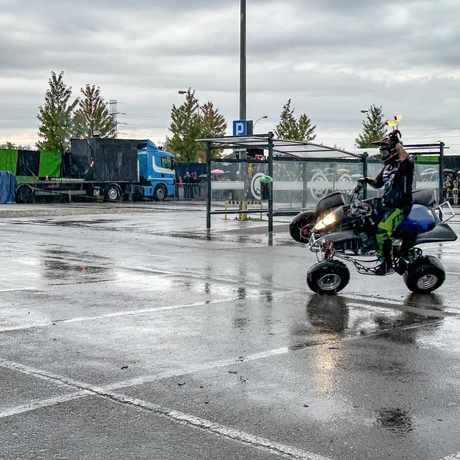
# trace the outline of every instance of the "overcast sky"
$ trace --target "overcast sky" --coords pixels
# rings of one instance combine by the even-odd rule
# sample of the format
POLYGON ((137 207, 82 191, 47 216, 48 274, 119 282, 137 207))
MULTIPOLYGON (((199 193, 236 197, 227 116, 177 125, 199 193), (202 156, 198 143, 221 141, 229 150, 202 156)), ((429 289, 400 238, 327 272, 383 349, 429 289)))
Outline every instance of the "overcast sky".
MULTIPOLYGON (((247 119, 269 118, 258 121, 255 131, 259 133, 274 130, 283 106, 290 97, 296 117, 305 112, 316 126, 317 142, 352 149, 365 117, 360 111, 373 105, 382 106, 386 117, 402 113, 401 129, 405 143, 443 141, 454 150, 460 151, 460 1, 453 0, 404 0, 388 2, 372 0, 247 0, 247 119)), ((76 98, 86 84, 99 86, 105 100, 118 100, 118 111, 127 114, 118 116, 120 137, 149 138, 160 145, 168 134, 172 104, 180 105, 184 99, 177 90, 194 89, 201 104, 211 101, 225 117, 231 134, 232 121, 239 119, 239 66, 240 0, 35 0, 0 0, 0 143, 7 141, 34 146, 38 130, 37 109, 43 104, 51 72, 64 71, 64 79, 76 98)))

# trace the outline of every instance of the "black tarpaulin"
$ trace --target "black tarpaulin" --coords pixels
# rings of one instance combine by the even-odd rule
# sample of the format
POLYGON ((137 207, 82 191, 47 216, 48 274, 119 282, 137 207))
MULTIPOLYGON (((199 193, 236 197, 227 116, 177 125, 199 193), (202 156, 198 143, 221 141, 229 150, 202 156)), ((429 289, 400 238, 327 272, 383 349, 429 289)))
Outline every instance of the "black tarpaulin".
POLYGON ((72 176, 92 181, 119 182, 137 182, 138 178, 138 167, 137 156, 138 140, 129 141, 124 139, 112 139, 92 138, 88 140, 82 139, 72 139, 71 144, 71 172, 72 176))
POLYGON ((39 173, 40 159, 40 152, 32 150, 18 150, 17 166, 16 175, 19 176, 27 176, 38 177, 39 173))

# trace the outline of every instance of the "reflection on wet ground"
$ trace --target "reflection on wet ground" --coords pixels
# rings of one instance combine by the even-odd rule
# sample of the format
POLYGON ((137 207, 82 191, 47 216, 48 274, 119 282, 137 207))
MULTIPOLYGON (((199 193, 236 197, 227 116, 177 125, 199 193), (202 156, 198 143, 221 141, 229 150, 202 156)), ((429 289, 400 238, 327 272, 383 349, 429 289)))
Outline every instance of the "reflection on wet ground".
MULTIPOLYGON (((420 304, 419 295, 412 294, 407 297, 400 311, 387 308, 375 308, 363 300, 359 306, 355 300, 344 296, 323 296, 315 294, 310 296, 306 306, 306 317, 307 321, 305 329, 298 326, 294 333, 300 336, 304 334, 309 337, 308 347, 312 342, 311 332, 316 332, 316 340, 323 341, 358 336, 366 336, 378 334, 379 336, 396 342, 409 343, 416 341, 418 331, 422 325, 437 328, 443 323, 444 316, 425 315, 423 311, 424 304, 420 304), (414 301, 420 310, 420 314, 412 311, 404 311, 404 305, 413 307, 414 301)), ((425 302, 427 307, 436 311, 442 308, 435 303, 440 300, 434 296, 426 296, 425 302), (434 306, 429 302, 434 300, 434 306)))
POLYGON ((443 311, 443 304, 441 296, 435 293, 427 294, 421 294, 411 293, 405 300, 405 304, 408 306, 421 309, 436 310, 443 311))
POLYGON ((111 269, 102 263, 108 259, 93 254, 73 252, 60 249, 47 248, 41 253, 40 261, 44 269, 43 276, 56 282, 89 283, 101 282, 111 278, 111 269))
POLYGON ((326 333, 341 333, 348 327, 349 313, 345 298, 338 296, 330 296, 312 295, 307 305, 307 318, 311 325, 319 331, 326 333))

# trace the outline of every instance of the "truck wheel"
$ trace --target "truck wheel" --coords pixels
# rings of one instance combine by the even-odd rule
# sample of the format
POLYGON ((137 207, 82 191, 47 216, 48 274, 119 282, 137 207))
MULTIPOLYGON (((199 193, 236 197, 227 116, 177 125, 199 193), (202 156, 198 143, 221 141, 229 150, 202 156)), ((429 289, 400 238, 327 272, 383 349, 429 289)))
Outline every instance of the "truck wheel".
POLYGON ((114 202, 119 201, 121 198, 121 190, 118 185, 114 184, 108 186, 105 193, 107 201, 114 202))
POLYGON ((290 235, 295 241, 300 242, 307 243, 309 239, 311 231, 313 227, 316 222, 316 214, 311 211, 305 211, 294 217, 289 226, 290 235))
POLYGON ((417 259, 411 264, 408 267, 403 276, 404 281, 409 290, 415 293, 431 293, 442 285, 445 280, 445 272, 443 267, 439 260, 432 256, 424 256, 417 259))
POLYGON ((21 203, 26 204, 35 202, 35 196, 32 189, 29 185, 20 185, 16 192, 16 199, 17 203, 21 203))
POLYGON ((339 261, 321 261, 310 268, 307 274, 307 283, 309 288, 314 292, 320 294, 332 295, 337 293, 343 289, 348 284, 350 277, 350 273, 346 265, 339 261))
POLYGON ((162 184, 160 184, 156 186, 154 192, 154 200, 157 201, 162 201, 166 198, 167 192, 166 187, 162 184))

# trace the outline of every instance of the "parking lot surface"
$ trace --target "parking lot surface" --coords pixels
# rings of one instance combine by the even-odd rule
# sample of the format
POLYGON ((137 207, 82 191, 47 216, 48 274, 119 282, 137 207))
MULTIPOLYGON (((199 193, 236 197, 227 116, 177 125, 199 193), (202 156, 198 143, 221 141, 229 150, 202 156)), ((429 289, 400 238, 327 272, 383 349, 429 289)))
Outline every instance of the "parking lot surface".
MULTIPOLYGON (((206 217, 202 205, 137 204, 6 205, 0 208, 0 375, 2 386, 0 399, 1 459, 264 459, 287 458, 321 460, 392 459, 443 460, 460 458, 460 371, 459 242, 428 245, 426 252, 438 256, 447 271, 446 283, 433 295, 411 295, 398 274, 380 278, 352 273, 351 283, 337 296, 319 297, 308 290, 304 275, 316 259, 304 246, 291 240, 287 231, 288 218, 277 219, 272 239, 267 234, 267 222, 213 218, 211 232, 206 232, 206 217)), ((458 232, 460 220, 457 216, 451 226, 458 232)))

